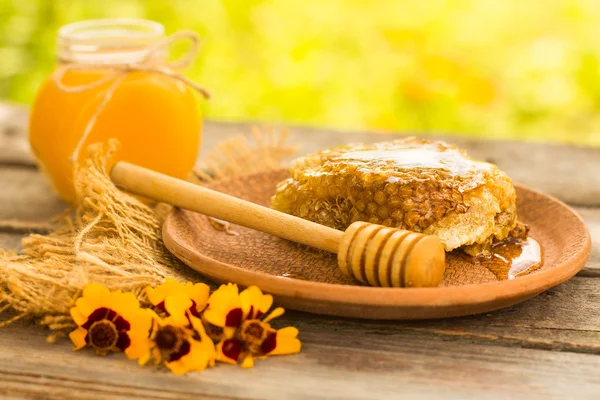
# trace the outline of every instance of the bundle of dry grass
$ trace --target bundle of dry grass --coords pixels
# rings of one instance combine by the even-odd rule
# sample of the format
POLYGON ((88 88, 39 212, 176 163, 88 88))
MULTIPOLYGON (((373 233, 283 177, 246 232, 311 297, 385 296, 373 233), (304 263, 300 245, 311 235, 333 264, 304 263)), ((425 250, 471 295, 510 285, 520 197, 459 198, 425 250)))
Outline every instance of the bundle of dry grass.
MULTIPOLYGON (((116 188, 109 177, 111 161, 118 147, 116 141, 108 144, 95 144, 89 147, 86 161, 75 169, 74 181, 78 198, 71 211, 56 222, 55 229, 46 235, 32 234, 22 240, 23 250, 18 254, 0 249, 0 312, 9 315, 0 325, 5 325, 22 318, 32 318, 59 334, 74 327, 68 312, 85 284, 92 282, 100 283, 114 290, 133 291, 142 302, 146 301, 143 290, 147 285, 158 285, 168 278, 184 281, 188 280, 199 281, 203 278, 182 264, 166 250, 161 239, 162 219, 168 210, 166 205, 149 206, 116 188)), ((254 143, 242 135, 223 142, 206 158, 202 169, 195 171, 194 181, 205 182, 281 165, 282 160, 295 151, 285 145, 287 133, 253 130, 254 143)))

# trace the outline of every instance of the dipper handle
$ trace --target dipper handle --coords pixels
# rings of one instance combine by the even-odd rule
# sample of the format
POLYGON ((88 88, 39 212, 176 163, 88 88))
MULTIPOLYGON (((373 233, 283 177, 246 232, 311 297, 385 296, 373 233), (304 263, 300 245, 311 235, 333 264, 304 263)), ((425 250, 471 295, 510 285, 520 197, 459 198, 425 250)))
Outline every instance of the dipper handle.
POLYGON ((217 218, 239 225, 274 235, 292 241, 337 254, 339 266, 344 273, 364 283, 375 286, 409 287, 437 286, 441 280, 445 267, 445 254, 443 246, 437 237, 387 227, 363 222, 355 222, 344 232, 265 207, 219 192, 125 162, 117 162, 111 172, 111 178, 115 184, 124 190, 138 195, 217 218))
POLYGON ((338 230, 284 213, 182 180, 178 179, 126 162, 117 162, 111 172, 111 179, 117 186, 126 191, 137 195, 220 219, 249 228, 271 234, 289 240, 333 253, 337 251, 343 232, 338 230))

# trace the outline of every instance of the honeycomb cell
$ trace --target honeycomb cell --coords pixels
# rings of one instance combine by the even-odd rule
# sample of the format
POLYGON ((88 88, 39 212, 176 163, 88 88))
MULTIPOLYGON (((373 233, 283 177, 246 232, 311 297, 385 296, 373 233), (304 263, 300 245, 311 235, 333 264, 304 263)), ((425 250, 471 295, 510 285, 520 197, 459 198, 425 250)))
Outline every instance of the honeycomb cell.
POLYGON ((515 229, 521 229, 515 235, 522 236, 522 228, 517 227, 516 208, 516 194, 510 178, 493 164, 474 160, 456 147, 440 141, 431 141, 415 138, 408 138, 389 142, 347 145, 302 157, 294 161, 291 168, 291 178, 279 184, 271 202, 272 208, 342 230, 357 219, 439 236, 447 251, 460 247, 471 255, 487 251, 493 242, 504 239, 515 229))

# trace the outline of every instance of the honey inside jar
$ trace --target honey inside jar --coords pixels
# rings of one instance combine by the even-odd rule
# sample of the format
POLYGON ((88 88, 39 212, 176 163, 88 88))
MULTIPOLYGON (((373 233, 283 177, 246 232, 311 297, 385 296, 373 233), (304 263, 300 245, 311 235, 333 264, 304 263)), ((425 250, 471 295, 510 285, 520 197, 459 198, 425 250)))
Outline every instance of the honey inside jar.
POLYGON ((67 87, 88 87, 84 90, 71 92, 63 90, 57 85, 55 71, 42 85, 31 110, 29 139, 33 151, 40 165, 61 197, 71 203, 75 196, 72 179, 74 163, 69 160, 88 125, 92 121, 92 127, 79 155, 80 160, 85 154, 86 145, 98 142, 105 142, 112 137, 118 139, 121 145, 117 158, 182 179, 187 177, 194 165, 199 147, 201 131, 201 118, 196 92, 185 84, 168 76, 152 72, 134 71, 122 75, 119 83, 106 101, 104 100, 115 79, 101 80, 114 74, 114 66, 144 62, 159 65, 164 64, 166 55, 164 51, 158 52, 148 59, 149 52, 155 44, 164 39, 164 30, 161 24, 142 20, 95 20, 68 25, 59 31, 58 56, 61 65, 78 64, 79 68, 67 71, 60 82, 67 87))

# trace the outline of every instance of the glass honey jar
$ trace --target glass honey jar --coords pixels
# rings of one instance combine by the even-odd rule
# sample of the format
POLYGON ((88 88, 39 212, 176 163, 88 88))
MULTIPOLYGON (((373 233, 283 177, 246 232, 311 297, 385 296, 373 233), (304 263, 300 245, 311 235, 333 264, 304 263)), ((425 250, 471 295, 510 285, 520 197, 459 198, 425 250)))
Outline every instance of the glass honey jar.
POLYGON ((187 178, 193 167, 199 150, 202 120, 196 90, 177 69, 185 63, 167 63, 168 46, 161 46, 167 39, 162 25, 153 21, 132 19, 105 19, 77 22, 63 27, 58 31, 57 68, 41 86, 31 109, 29 135, 30 144, 40 166, 62 198, 69 202, 74 202, 73 167, 85 154, 87 145, 115 138, 121 143, 117 158, 182 179, 187 178))

